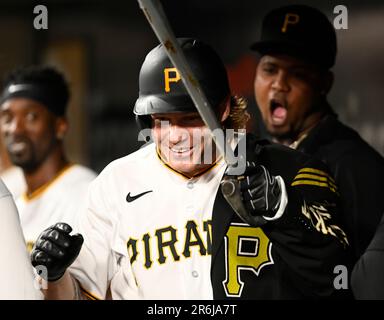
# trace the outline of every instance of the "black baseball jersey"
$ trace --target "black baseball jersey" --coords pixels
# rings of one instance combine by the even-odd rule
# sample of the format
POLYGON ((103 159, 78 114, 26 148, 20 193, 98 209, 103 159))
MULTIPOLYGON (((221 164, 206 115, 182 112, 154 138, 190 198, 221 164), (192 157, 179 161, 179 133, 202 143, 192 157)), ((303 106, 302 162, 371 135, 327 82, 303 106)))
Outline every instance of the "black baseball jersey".
POLYGON ((333 282, 335 277, 334 266, 348 264, 348 240, 338 221, 338 191, 333 179, 329 174, 324 164, 290 148, 257 140, 248 135, 247 140, 248 150, 253 150, 251 157, 269 170, 271 174, 284 178, 288 196, 288 205, 282 217, 278 220, 269 222, 261 227, 253 227, 241 221, 226 201, 219 190, 214 205, 212 221, 212 254, 211 277, 215 299, 239 298, 244 299, 296 299, 329 297, 335 294, 333 282))
POLYGON ((367 247, 371 240, 379 223, 384 210, 384 203, 382 199, 382 183, 384 179, 384 159, 360 137, 358 133, 340 122, 335 114, 330 113, 318 124, 298 146, 297 150, 301 151, 319 159, 325 163, 334 177, 340 193, 341 211, 341 217, 353 251, 355 262, 367 247))

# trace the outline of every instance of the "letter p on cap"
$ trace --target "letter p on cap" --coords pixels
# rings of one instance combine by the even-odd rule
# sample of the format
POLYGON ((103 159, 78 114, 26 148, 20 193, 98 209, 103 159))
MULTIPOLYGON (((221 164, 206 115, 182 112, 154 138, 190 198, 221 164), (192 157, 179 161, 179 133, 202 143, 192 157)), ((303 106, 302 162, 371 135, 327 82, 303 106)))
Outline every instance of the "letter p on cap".
POLYGON ((287 13, 285 16, 284 23, 282 28, 281 30, 284 34, 287 30, 287 28, 289 24, 294 25, 298 23, 300 19, 299 15, 294 13, 287 13))

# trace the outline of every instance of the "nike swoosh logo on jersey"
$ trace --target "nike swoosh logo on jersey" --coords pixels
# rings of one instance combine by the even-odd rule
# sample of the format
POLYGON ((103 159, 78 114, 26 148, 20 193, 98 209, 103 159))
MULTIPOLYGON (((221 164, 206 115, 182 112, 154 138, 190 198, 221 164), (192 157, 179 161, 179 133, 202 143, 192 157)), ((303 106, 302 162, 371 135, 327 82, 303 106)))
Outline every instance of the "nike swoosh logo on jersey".
POLYGON ((131 195, 130 191, 126 197, 126 201, 128 202, 131 202, 135 200, 148 193, 152 192, 152 190, 148 191, 138 194, 134 196, 131 196, 131 195))

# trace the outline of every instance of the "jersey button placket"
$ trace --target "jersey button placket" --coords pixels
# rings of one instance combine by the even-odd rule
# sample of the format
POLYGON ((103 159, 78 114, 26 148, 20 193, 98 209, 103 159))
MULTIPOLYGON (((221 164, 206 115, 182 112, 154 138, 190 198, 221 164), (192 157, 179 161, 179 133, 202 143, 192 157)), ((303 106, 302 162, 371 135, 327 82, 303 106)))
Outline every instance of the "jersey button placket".
POLYGON ((189 180, 186 185, 187 189, 189 190, 188 193, 188 199, 186 199, 185 203, 185 207, 186 213, 189 218, 193 218, 194 212, 194 190, 195 184, 193 181, 189 180))
POLYGON ((188 181, 187 184, 187 188, 191 190, 194 188, 194 182, 192 181, 188 181))

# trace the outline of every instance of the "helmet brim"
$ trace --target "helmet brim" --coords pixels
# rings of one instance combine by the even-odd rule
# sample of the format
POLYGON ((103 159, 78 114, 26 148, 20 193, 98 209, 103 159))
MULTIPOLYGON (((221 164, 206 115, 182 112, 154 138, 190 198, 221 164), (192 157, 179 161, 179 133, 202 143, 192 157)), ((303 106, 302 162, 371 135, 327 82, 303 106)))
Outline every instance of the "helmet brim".
POLYGON ((134 109, 134 114, 139 115, 147 115, 163 113, 169 113, 192 112, 198 112, 192 100, 189 96, 182 95, 178 96, 172 96, 172 101, 152 95, 153 96, 143 96, 138 98, 135 104, 134 109))

